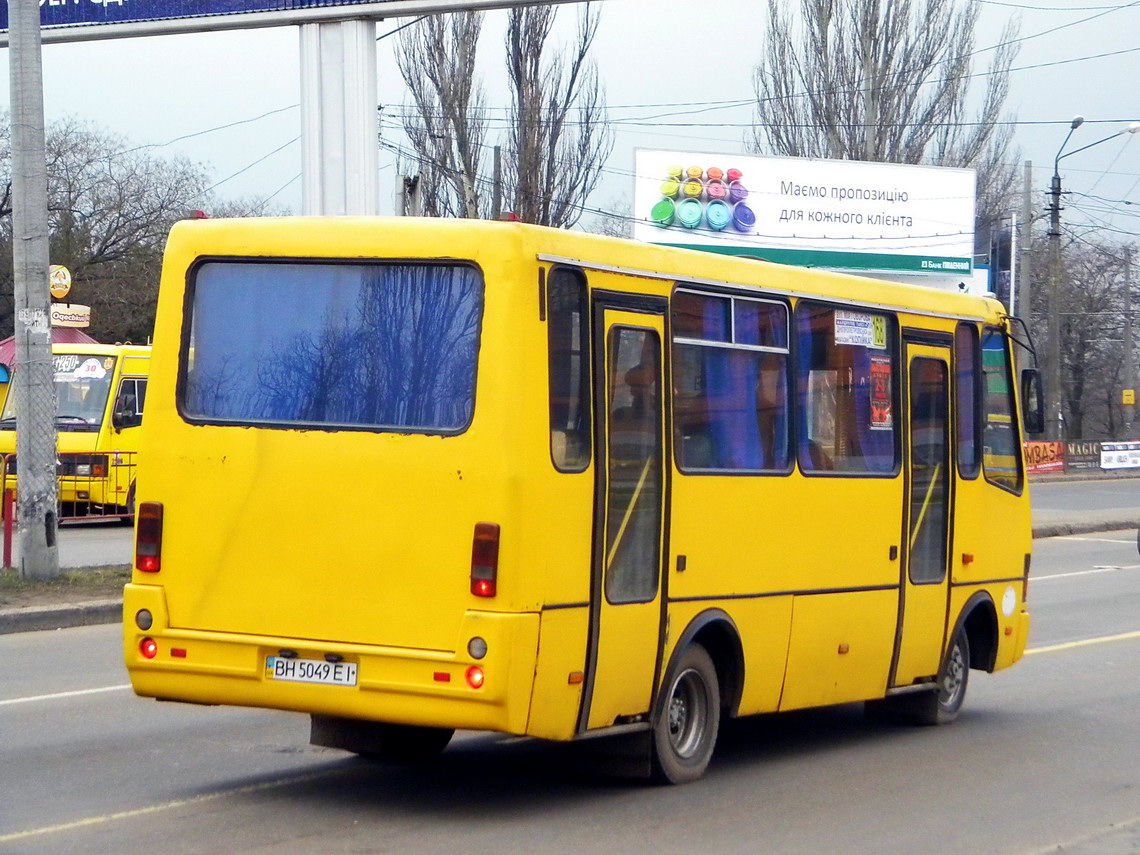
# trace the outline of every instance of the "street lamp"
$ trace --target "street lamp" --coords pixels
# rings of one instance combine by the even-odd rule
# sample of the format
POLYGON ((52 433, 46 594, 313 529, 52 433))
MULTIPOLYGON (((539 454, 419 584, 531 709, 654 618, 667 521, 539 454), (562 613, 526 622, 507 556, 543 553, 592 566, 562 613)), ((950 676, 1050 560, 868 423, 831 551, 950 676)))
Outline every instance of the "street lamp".
POLYGON ((1049 292, 1046 391, 1046 438, 1053 440, 1064 439, 1061 427, 1061 386, 1059 300, 1060 282, 1062 273, 1060 240, 1061 180, 1059 173, 1059 161, 1122 135, 1140 133, 1140 122, 1134 122, 1122 130, 1069 152, 1063 152, 1073 133, 1084 121, 1083 116, 1078 115, 1073 118, 1068 133, 1056 154, 1050 191, 1051 195, 1049 241, 1049 292))

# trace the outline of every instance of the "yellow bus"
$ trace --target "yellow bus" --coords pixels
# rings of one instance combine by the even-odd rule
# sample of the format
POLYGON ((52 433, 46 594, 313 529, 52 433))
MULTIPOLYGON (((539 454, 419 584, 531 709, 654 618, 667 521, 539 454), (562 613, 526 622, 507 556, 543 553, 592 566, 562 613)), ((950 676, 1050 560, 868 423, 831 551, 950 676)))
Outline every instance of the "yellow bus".
POLYGON ((972 670, 999 671, 1022 657, 1030 621, 1025 605, 1032 538, 1007 316, 995 300, 515 223, 449 220, 296 218, 179 223, 170 234, 161 287, 132 580, 125 589, 124 656, 136 694, 164 699, 292 710, 311 715, 311 742, 401 761, 441 751, 458 728, 563 740, 625 733, 644 770, 669 783, 693 780, 707 769, 722 718, 865 700, 871 712, 932 724, 956 717, 972 670))
MULTIPOLYGON (((57 402, 56 421, 60 511, 61 519, 118 516, 125 522, 133 520, 138 451, 149 370, 151 347, 122 344, 73 343, 53 345, 54 385, 57 402)), ((15 395, 6 393, 0 417, 0 454, 4 455, 4 488, 15 490, 17 478, 16 437, 19 424, 15 395)))

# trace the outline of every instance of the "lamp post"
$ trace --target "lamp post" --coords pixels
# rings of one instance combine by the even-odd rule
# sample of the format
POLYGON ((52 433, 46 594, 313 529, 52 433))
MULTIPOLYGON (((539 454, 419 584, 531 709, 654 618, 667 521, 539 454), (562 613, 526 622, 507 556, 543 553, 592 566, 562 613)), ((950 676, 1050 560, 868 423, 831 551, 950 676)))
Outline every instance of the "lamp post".
POLYGON ((1063 440, 1061 398, 1060 329, 1059 319, 1060 313, 1060 282, 1062 274, 1062 265, 1060 239, 1061 183, 1059 172, 1059 160, 1083 151, 1127 133, 1134 134, 1140 131, 1140 122, 1134 122, 1124 129, 1069 152, 1063 152, 1073 133, 1085 120, 1081 115, 1073 117, 1068 133, 1056 154, 1050 190, 1049 272, 1048 341, 1046 363, 1046 438, 1053 440, 1063 440))

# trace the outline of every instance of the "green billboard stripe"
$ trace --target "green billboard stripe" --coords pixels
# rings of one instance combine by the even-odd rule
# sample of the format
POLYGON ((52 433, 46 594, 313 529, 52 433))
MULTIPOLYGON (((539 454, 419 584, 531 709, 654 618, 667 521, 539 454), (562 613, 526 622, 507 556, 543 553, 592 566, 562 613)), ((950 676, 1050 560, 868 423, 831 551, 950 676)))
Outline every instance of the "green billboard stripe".
POLYGON ((661 245, 735 256, 750 257, 793 266, 808 267, 820 267, 845 270, 867 270, 970 275, 972 271, 972 258, 937 256, 912 256, 861 252, 753 247, 737 245, 690 244, 684 243, 654 242, 661 245))

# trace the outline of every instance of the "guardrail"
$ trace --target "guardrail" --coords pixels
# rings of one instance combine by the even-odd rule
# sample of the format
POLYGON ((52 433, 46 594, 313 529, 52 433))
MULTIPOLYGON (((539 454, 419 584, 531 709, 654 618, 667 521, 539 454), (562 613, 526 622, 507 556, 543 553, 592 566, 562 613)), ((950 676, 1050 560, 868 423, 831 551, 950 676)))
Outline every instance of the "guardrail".
MULTIPOLYGON (((61 453, 57 455, 59 506, 58 518, 60 522, 117 519, 127 524, 133 523, 134 507, 134 487, 137 469, 137 452, 113 451, 109 452, 61 453)), ((14 527, 18 510, 17 492, 18 461, 15 454, 4 454, 0 463, 0 483, 4 492, 0 512, 3 516, 3 567, 10 567, 14 527)))

